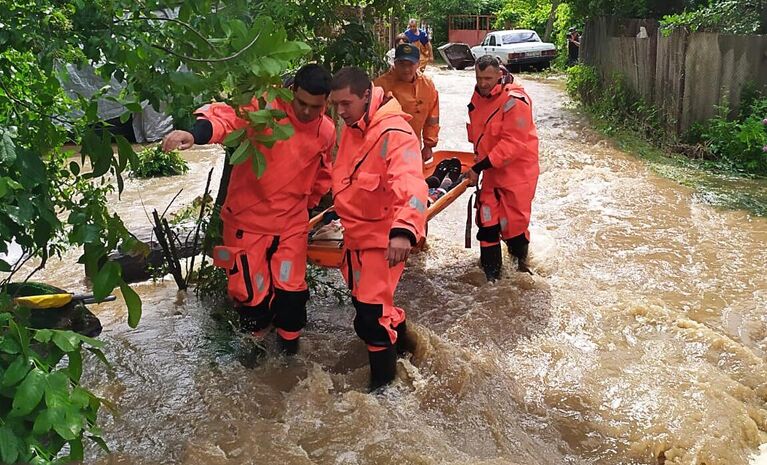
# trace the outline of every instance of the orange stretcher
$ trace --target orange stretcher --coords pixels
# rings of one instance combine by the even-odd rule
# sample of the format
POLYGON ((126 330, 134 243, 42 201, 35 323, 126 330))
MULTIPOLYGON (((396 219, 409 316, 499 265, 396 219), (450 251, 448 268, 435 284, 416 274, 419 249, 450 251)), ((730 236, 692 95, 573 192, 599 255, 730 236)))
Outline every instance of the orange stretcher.
MULTIPOLYGON (((343 256, 342 252, 343 240, 313 240, 310 236, 308 250, 308 261, 313 264, 324 267, 337 268, 341 266, 343 256)), ((466 172, 474 163, 474 156, 471 152, 451 151, 437 151, 433 153, 433 158, 424 164, 424 178, 430 176, 438 164, 443 160, 457 157, 462 163, 462 173, 466 172)), ((463 193, 468 187, 468 179, 462 179, 462 181, 429 206, 427 212, 427 221, 442 211, 463 193)), ((310 219, 310 231, 322 225, 322 221, 325 214, 333 210, 333 206, 310 219)))

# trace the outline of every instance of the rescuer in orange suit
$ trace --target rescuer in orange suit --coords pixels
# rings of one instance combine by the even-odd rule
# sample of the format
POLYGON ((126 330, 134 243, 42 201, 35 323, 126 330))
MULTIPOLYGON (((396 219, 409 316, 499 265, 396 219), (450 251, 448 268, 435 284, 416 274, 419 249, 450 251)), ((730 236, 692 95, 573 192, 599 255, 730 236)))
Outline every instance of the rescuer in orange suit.
POLYGON ((344 229, 344 260, 341 270, 350 289, 355 310, 354 329, 367 345, 371 372, 371 391, 388 383, 395 377, 397 346, 403 342, 406 329, 404 309, 394 306, 393 295, 412 247, 423 237, 426 219, 427 186, 424 180, 418 139, 396 99, 384 95, 383 89, 373 86, 367 74, 359 68, 347 66, 334 75, 330 100, 345 123, 332 173, 334 204, 344 229))
POLYGON ((477 162, 468 172, 470 183, 476 186, 481 172, 483 180, 476 204, 477 210, 476 221, 479 228, 477 236, 481 247, 481 265, 488 279, 495 280, 500 277, 502 261, 501 240, 505 241, 510 254, 517 259, 518 271, 531 272, 528 265, 529 227, 532 201, 535 193, 539 174, 538 143, 537 131, 533 120, 531 99, 521 86, 512 81, 506 83, 499 63, 494 57, 487 55, 478 59, 475 65, 476 85, 469 107, 468 139, 473 143, 477 162))
POLYGON ((375 85, 383 88, 384 92, 389 92, 398 100, 404 112, 411 116, 410 124, 422 145, 421 154, 423 161, 429 160, 432 156, 433 148, 438 144, 439 126, 439 96, 433 81, 418 70, 420 55, 419 49, 410 44, 401 44, 395 49, 394 64, 390 70, 375 80, 375 85))
MULTIPOLYGON (((289 139, 276 142, 272 148, 258 146, 266 160, 267 168, 259 179, 253 171, 250 160, 234 166, 221 214, 223 225, 223 246, 214 248, 214 263, 228 270, 228 294, 237 303, 241 330, 263 336, 273 324, 282 348, 287 353, 297 352, 300 333, 306 322, 306 304, 310 295, 305 279, 308 237, 308 209, 313 208, 330 188, 331 152, 335 144, 335 126, 330 118, 324 115, 332 77, 328 71, 316 64, 308 64, 299 69, 292 85, 293 99, 290 103, 277 99, 265 107, 285 112, 286 116, 280 123, 290 123, 296 132, 289 139)), ((226 136, 237 129, 245 128, 251 137, 257 133, 248 124, 247 112, 259 110, 258 100, 254 98, 251 104, 237 110, 222 103, 207 105, 197 111, 198 118, 191 132, 173 130, 163 141, 163 150, 186 149, 195 144, 222 143, 226 136)), ((251 138, 254 145, 259 143, 251 138)))

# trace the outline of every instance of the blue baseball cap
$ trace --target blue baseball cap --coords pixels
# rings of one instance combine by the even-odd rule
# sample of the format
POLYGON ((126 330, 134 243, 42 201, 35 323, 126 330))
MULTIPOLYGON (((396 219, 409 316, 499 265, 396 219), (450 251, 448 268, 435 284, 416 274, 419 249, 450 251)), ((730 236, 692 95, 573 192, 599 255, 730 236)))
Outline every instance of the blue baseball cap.
POLYGON ((410 44, 400 44, 395 50, 394 61, 403 60, 407 60, 417 65, 420 61, 420 52, 418 48, 410 44))

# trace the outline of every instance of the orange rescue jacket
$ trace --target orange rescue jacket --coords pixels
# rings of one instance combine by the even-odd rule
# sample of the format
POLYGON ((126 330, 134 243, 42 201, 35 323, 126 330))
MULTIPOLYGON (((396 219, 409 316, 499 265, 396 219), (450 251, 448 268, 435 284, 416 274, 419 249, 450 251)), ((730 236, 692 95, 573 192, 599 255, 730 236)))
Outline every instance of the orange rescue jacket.
MULTIPOLYGON (((261 178, 257 177, 251 168, 251 159, 233 167, 226 198, 221 213, 221 219, 248 232, 272 235, 277 235, 300 222, 308 223, 308 209, 316 206, 322 196, 330 190, 331 153, 336 139, 335 127, 331 119, 324 115, 316 120, 306 123, 299 121, 290 104, 277 99, 267 107, 284 111, 288 116, 279 123, 290 122, 296 131, 290 139, 278 141, 271 149, 260 145, 259 150, 264 154, 267 166, 261 178)), ((234 108, 219 102, 201 107, 196 113, 198 117, 209 120, 214 131, 209 143, 222 143, 226 136, 234 130, 249 126, 247 121, 238 116, 234 108)), ((254 99, 250 104, 241 108, 241 112, 258 111, 258 100, 254 99)), ((249 136, 256 134, 252 129, 248 129, 249 136)))
POLYGON ((415 82, 409 83, 398 80, 392 69, 375 80, 375 85, 383 88, 384 92, 390 92, 398 101, 402 107, 403 111, 412 117, 409 122, 419 139, 425 147, 434 147, 438 144, 439 124, 439 96, 433 81, 428 77, 418 72, 416 76, 415 82))
POLYGON ((525 183, 536 184, 539 173, 539 146, 537 132, 532 116, 532 103, 529 96, 520 85, 513 83, 495 86, 488 97, 483 97, 475 90, 469 105, 469 114, 470 122, 467 127, 469 141, 473 143, 477 162, 488 158, 492 168, 484 170, 483 187, 494 188, 503 188, 525 183))
POLYGON ((407 116, 396 99, 386 96, 380 87, 374 87, 369 108, 365 116, 353 126, 345 126, 342 131, 341 141, 332 172, 334 204, 343 226, 345 247, 352 249, 387 248, 390 237, 399 233, 408 236, 414 246, 424 235, 426 217, 427 187, 423 175, 419 143, 407 121, 407 116))

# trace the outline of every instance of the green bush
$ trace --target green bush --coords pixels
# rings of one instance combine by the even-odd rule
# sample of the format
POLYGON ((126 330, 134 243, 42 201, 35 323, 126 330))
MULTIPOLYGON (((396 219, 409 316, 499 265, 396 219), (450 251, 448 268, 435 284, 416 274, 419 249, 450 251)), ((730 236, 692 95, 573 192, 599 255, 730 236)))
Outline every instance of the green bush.
POLYGON ((705 145, 712 154, 729 169, 763 175, 767 174, 767 98, 754 99, 750 104, 745 105, 737 119, 728 119, 729 110, 723 106, 716 117, 694 128, 691 137, 698 140, 705 145))
POLYGON ((596 68, 580 64, 569 68, 567 71, 566 89, 568 94, 572 99, 581 101, 584 105, 592 105, 601 94, 600 87, 602 83, 596 68))
POLYGON ((181 156, 178 150, 167 152, 162 151, 161 145, 147 148, 138 153, 138 166, 134 166, 132 170, 134 176, 141 178, 160 177, 178 175, 186 173, 189 170, 187 162, 181 156))
POLYGON ((666 130, 660 111, 642 100, 629 86, 625 79, 617 73, 608 79, 603 79, 595 68, 580 64, 567 69, 567 93, 574 99, 579 101, 590 112, 608 124, 605 129, 609 131, 620 128, 634 131, 659 144, 667 142, 673 136, 666 130))
POLYGON ((64 464, 83 459, 84 439, 89 439, 108 451, 96 422, 101 399, 79 385, 83 367, 83 347, 92 352, 103 361, 107 361, 98 348, 102 346, 101 342, 70 331, 43 329, 36 330, 28 328, 28 311, 17 307, 13 313, 0 313, 0 458, 2 464, 25 463, 37 465, 64 464), (59 454, 67 444, 69 449, 66 457, 59 454))

